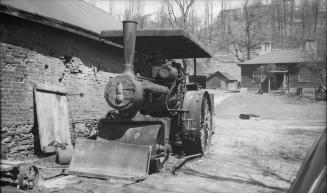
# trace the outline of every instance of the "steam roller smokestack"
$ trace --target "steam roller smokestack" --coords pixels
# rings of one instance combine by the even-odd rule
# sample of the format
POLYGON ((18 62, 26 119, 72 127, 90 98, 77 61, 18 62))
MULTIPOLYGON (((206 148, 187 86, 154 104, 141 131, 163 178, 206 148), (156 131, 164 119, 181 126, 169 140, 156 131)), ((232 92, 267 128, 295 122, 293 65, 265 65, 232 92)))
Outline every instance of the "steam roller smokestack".
POLYGON ((134 69, 134 63, 133 65, 134 59, 135 50, 136 36, 136 32, 137 22, 135 21, 123 21, 123 27, 124 47, 124 55, 125 61, 123 74, 133 76, 135 76, 134 69))

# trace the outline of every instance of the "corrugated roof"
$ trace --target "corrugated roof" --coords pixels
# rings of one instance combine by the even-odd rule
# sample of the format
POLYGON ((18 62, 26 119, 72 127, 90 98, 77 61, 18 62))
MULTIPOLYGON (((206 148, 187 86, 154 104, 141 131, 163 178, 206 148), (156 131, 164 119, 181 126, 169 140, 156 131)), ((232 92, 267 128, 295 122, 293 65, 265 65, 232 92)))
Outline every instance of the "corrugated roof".
MULTIPOLYGON (((136 51, 150 55, 155 55, 159 52, 166 58, 211 58, 211 52, 197 39, 191 34, 187 32, 183 29, 140 29, 136 31, 136 42, 135 49, 136 51)), ((123 44, 123 30, 111 30, 109 31, 104 31, 100 34, 103 38, 118 44, 123 44)))
POLYGON ((288 63, 301 63, 308 62, 312 61, 312 59, 308 53, 302 50, 280 50, 276 51, 273 51, 269 53, 259 56, 255 57, 255 58, 244 62, 239 65, 265 64, 269 64, 288 63))
POLYGON ((104 11, 98 8, 93 6, 88 3, 81 0, 1 0, 0 4, 20 10, 26 12, 36 15, 54 19, 95 33, 100 34, 102 30, 118 30, 122 29, 122 25, 120 21, 112 17, 104 11))

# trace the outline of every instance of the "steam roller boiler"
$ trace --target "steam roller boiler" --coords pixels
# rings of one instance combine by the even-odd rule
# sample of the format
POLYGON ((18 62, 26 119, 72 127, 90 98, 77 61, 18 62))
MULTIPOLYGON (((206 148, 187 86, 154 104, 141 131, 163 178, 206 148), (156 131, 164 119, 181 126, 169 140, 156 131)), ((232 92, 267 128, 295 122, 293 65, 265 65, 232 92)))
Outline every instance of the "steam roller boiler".
POLYGON ((171 60, 165 60, 153 65, 151 77, 144 77, 134 73, 134 64, 133 64, 136 40, 136 29, 137 23, 133 21, 123 21, 123 28, 124 54, 125 61, 123 74, 110 78, 105 88, 104 97, 106 101, 112 108, 98 123, 98 133, 96 139, 76 139, 75 150, 69 169, 69 174, 103 178, 114 177, 138 179, 143 177, 150 173, 156 172, 163 168, 172 152, 179 155, 206 154, 209 146, 212 134, 212 110, 211 101, 208 92, 204 90, 200 90, 186 84, 185 76, 182 65, 171 60))

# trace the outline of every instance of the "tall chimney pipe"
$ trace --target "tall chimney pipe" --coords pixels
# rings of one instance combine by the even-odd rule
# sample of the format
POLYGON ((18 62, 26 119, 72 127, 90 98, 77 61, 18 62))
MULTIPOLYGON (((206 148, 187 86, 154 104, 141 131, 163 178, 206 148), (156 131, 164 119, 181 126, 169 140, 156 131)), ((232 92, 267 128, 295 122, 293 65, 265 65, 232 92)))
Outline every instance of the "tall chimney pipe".
POLYGON ((134 59, 135 50, 136 36, 136 32, 137 22, 135 21, 123 21, 123 28, 124 48, 124 55, 125 61, 123 74, 129 75, 131 76, 135 76, 134 69, 134 63, 133 65, 134 59))

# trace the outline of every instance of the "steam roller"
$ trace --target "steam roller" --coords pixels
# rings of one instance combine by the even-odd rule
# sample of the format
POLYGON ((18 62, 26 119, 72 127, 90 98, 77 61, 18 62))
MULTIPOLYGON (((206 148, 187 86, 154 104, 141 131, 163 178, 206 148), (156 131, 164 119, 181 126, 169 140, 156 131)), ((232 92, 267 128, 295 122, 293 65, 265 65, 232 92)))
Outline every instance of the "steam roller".
POLYGON ((99 120, 97 139, 76 139, 74 154, 68 170, 70 174, 101 178, 118 178, 141 179, 152 173, 160 171, 172 152, 183 156, 207 153, 213 131, 212 126, 212 106, 208 92, 186 84, 183 68, 181 64, 171 61, 160 62, 153 65, 151 77, 135 75, 133 62, 135 49, 137 23, 133 21, 123 21, 123 34, 125 63, 123 73, 110 79, 105 87, 104 98, 112 108, 105 117, 99 120))

